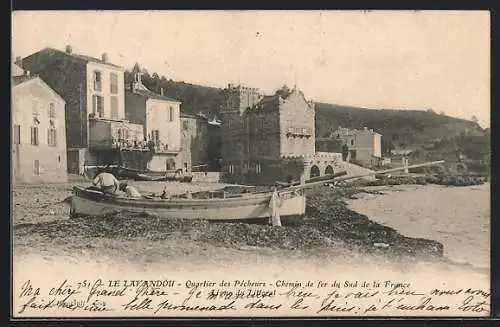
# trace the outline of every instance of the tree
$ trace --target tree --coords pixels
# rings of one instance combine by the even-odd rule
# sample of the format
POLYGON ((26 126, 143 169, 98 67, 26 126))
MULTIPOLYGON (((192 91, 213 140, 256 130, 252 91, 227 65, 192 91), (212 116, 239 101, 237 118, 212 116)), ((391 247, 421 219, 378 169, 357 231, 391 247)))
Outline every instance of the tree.
POLYGON ((276 94, 274 95, 278 95, 285 99, 289 96, 292 92, 288 86, 286 85, 284 85, 274 93, 276 94))
POLYGON ((478 123, 478 119, 474 114, 471 119, 474 123, 478 123))

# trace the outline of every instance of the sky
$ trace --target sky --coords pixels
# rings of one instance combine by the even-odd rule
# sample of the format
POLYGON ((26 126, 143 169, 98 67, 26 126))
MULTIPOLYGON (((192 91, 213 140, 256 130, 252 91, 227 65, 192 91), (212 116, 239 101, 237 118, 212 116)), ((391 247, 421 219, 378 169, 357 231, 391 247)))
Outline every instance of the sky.
POLYGON ((36 11, 13 12, 12 55, 24 57, 48 46, 63 50, 68 43, 76 53, 100 57, 103 52, 107 53, 110 62, 130 69, 137 62, 151 73, 155 72, 170 79, 209 86, 224 87, 230 82, 258 88, 264 93, 272 93, 282 85, 297 86, 308 98, 316 101, 370 108, 415 109, 432 109, 436 112, 467 119, 476 116, 483 127, 490 127, 490 20, 489 11, 148 11, 36 11))

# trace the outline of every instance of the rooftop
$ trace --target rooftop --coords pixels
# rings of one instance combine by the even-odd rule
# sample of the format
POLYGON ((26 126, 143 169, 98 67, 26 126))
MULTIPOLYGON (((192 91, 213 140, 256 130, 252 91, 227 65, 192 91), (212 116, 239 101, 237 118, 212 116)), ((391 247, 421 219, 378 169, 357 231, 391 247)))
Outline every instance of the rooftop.
POLYGON ((39 52, 45 52, 53 54, 62 55, 63 55, 87 62, 92 62, 110 66, 123 69, 122 67, 103 60, 101 59, 85 55, 79 54, 77 54, 73 53, 70 49, 70 52, 60 50, 53 48, 48 47, 43 49, 39 52))
POLYGON ((14 85, 18 85, 30 80, 31 80, 38 77, 35 75, 22 75, 18 76, 13 76, 12 79, 12 84, 14 85))
POLYGON ((175 99, 164 96, 161 95, 146 89, 137 89, 137 88, 134 90, 127 89, 128 92, 132 92, 135 94, 137 94, 148 98, 161 100, 180 103, 180 101, 175 99))

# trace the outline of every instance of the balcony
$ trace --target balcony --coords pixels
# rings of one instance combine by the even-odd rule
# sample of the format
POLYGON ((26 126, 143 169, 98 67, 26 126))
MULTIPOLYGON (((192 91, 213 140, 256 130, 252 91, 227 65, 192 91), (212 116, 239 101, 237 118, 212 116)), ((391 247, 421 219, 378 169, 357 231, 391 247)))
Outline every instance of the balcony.
POLYGON ((127 121, 112 120, 97 118, 89 119, 89 148, 94 149, 141 149, 148 150, 148 144, 144 141, 143 130, 143 126, 139 124, 134 124, 127 121))
POLYGON ((286 131, 286 135, 288 136, 303 137, 307 137, 307 138, 312 136, 312 130, 311 128, 293 127, 289 127, 286 131))

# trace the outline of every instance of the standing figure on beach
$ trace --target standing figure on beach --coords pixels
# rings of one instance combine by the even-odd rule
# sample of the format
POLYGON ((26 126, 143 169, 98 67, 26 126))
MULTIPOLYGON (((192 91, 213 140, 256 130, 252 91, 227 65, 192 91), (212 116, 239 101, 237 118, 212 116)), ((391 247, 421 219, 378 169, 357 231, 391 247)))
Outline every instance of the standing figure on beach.
POLYGON ((119 188, 120 184, 119 182, 113 174, 105 172, 101 172, 94 178, 93 183, 94 186, 99 188, 103 193, 110 194, 115 194, 116 192, 119 188))
POLYGON ((273 194, 272 192, 270 203, 269 205, 271 210, 271 215, 270 219, 273 226, 281 226, 281 220, 279 212, 279 207, 281 207, 282 203, 282 201, 280 197, 276 187, 274 187, 273 194))

